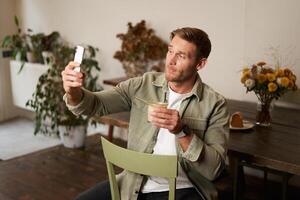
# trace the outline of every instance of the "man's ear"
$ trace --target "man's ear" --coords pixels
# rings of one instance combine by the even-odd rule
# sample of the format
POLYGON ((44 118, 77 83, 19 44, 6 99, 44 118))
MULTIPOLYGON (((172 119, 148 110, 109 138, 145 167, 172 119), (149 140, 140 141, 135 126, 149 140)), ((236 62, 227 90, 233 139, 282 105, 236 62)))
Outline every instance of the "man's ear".
POLYGON ((206 64, 207 63, 207 59, 206 58, 202 58, 198 63, 196 66, 197 71, 198 71, 203 68, 206 64))

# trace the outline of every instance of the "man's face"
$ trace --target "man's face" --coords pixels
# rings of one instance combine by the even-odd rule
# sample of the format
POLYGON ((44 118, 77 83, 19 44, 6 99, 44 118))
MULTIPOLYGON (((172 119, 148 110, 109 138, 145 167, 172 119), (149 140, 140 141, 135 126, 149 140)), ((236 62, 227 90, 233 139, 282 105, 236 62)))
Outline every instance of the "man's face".
POLYGON ((197 72, 197 67, 196 50, 196 46, 193 44, 177 36, 175 36, 172 40, 168 48, 166 59, 165 73, 167 81, 179 83, 185 82, 185 81, 189 80, 195 76, 197 72))

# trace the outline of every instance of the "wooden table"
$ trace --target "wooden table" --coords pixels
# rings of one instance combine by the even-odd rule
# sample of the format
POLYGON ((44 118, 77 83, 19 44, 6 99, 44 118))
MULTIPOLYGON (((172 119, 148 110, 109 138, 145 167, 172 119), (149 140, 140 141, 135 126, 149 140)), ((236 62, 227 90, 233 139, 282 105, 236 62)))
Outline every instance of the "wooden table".
MULTIPOLYGON (((272 112, 272 124, 268 127, 264 127, 256 126, 252 129, 247 131, 230 131, 229 148, 229 154, 231 158, 235 179, 234 186, 235 194, 234 199, 238 199, 238 194, 240 194, 239 187, 239 181, 241 181, 240 166, 244 164, 264 170, 266 177, 266 172, 273 172, 281 175, 283 179, 282 184, 282 199, 286 199, 286 194, 288 179, 292 173, 293 174, 300 175, 300 111, 292 109, 275 107, 272 112)), ((255 121, 256 108, 256 104, 229 100, 229 106, 230 112, 241 111, 246 119, 251 121, 255 121)))

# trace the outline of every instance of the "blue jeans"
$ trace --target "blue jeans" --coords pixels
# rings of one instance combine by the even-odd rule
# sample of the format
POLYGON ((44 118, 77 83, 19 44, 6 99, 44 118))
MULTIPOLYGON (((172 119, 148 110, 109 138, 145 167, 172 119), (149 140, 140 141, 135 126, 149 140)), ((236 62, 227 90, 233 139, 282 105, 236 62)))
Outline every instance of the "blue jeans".
MULTIPOLYGON (((97 200, 101 199, 102 200, 111 200, 111 196, 109 183, 107 180, 96 185, 90 189, 78 195, 75 199, 76 200, 97 200)), ((176 192, 176 200, 202 200, 201 196, 200 196, 194 188, 187 188, 183 189, 177 189, 176 192)), ((138 200, 168 200, 169 191, 166 192, 162 192, 144 193, 139 193, 138 198, 138 200)))

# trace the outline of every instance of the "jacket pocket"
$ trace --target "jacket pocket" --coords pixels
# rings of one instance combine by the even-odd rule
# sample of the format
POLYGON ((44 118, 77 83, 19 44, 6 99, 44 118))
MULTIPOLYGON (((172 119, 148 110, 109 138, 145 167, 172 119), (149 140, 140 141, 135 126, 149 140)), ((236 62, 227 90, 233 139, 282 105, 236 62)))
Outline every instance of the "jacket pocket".
POLYGON ((182 122, 188 126, 192 133, 197 135, 197 136, 203 140, 204 140, 205 134, 205 132, 207 128, 207 119, 198 119, 190 117, 183 117, 182 120, 182 122))
POLYGON ((139 97, 135 97, 133 101, 133 108, 135 108, 139 110, 144 112, 148 112, 148 103, 147 103, 148 101, 144 99, 139 97))

